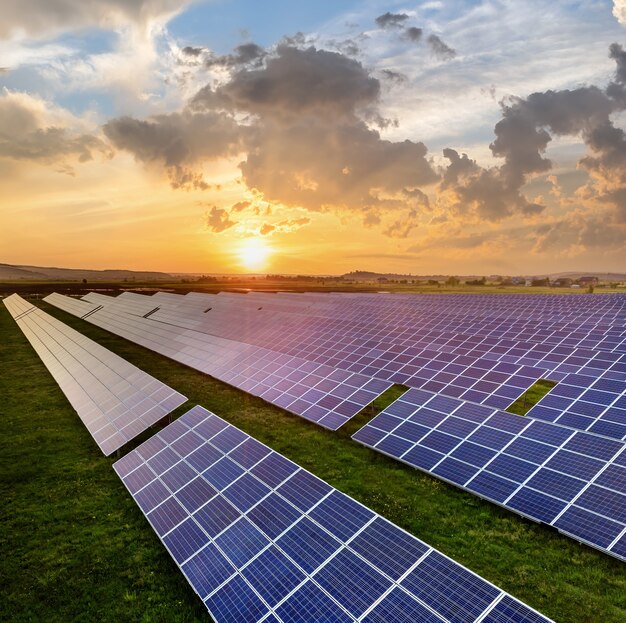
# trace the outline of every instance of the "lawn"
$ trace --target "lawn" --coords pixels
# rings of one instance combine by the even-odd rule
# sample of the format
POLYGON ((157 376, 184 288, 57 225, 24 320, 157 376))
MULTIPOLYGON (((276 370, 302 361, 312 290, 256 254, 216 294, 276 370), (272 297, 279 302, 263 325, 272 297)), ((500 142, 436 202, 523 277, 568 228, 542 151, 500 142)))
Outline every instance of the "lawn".
MULTIPOLYGON (((118 621, 169 622, 209 621, 209 616, 112 470, 112 459, 104 458, 79 419, 5 309, 0 305, 0 388, 3 431, 0 437, 0 492, 2 496, 0 544, 0 620, 20 622, 118 621)), ((334 434, 222 383, 126 341, 42 303, 42 308, 188 396, 191 401, 176 412, 201 404, 401 526, 560 623, 624 623, 626 619, 626 565, 610 557, 383 456, 350 440, 350 434, 369 417, 366 413, 334 434)))

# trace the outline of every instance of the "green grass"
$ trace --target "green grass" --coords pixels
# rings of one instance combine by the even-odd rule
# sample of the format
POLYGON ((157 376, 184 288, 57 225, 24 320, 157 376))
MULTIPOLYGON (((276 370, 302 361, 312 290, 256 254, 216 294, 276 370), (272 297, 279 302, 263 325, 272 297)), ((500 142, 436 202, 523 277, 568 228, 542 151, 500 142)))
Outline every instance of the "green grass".
POLYGON ((518 415, 523 416, 549 392, 558 383, 545 379, 539 379, 505 410, 509 412, 518 415))
MULTIPOLYGON (((0 383, 2 432, 0 438, 0 523, 0 621, 93 622, 185 622, 210 620, 207 613, 110 467, 113 461, 102 456, 85 428, 4 308, 0 306, 0 383)), ((383 456, 349 440, 349 429, 329 432, 226 385, 119 338, 44 304, 46 310, 188 396, 190 400, 178 413, 197 403, 205 406, 422 539, 560 623, 623 623, 626 619, 626 568, 621 562, 383 456)))

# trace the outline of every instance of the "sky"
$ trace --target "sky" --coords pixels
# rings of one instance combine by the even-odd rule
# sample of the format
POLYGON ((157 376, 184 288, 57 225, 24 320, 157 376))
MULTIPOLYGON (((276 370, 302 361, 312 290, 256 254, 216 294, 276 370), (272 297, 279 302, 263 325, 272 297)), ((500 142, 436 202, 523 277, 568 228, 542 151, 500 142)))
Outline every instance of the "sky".
POLYGON ((301 3, 281 0, 4 0, 0 25, 0 262, 27 265, 217 273, 339 274, 354 270, 419 274, 525 275, 569 271, 626 272, 626 0, 428 0, 421 2, 334 0, 301 3))

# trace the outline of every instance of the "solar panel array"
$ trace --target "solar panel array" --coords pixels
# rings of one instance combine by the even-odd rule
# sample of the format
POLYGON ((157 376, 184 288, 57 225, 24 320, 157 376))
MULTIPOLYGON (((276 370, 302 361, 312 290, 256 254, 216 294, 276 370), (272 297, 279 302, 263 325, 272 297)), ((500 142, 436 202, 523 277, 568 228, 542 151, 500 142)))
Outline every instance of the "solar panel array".
MULTIPOLYGON (((529 415, 619 439, 626 439, 626 410, 623 399, 626 372, 626 297, 622 294, 585 296, 561 295, 445 295, 392 295, 266 294, 260 293, 211 295, 194 293, 184 296, 166 293, 149 296, 126 293, 116 298, 90 294, 87 299, 104 307, 86 319, 106 325, 105 312, 128 324, 130 318, 150 311, 147 326, 191 331, 187 335, 205 334, 248 345, 388 383, 400 383, 504 410, 540 377, 562 382, 529 415), (586 382, 588 389, 564 406, 562 391, 569 391, 568 399, 586 382)), ((302 416, 310 405, 299 402, 304 388, 297 387, 275 404, 291 402, 287 409, 302 416)), ((317 406, 304 416, 318 421, 324 407, 317 406)), ((329 418, 332 428, 346 420, 348 415, 336 414, 329 418)), ((234 378, 244 390, 249 383, 235 374, 234 378)), ((266 397, 275 401, 273 386, 266 397)), ((347 414, 353 411, 347 403, 342 408, 347 414)))
POLYGON ((201 407, 197 406, 114 464, 114 468, 171 555, 217 623, 267 622, 278 623, 336 622, 399 623, 545 623, 546 618, 261 443, 201 407))
POLYGON ((3 300, 4 304, 66 396, 104 454, 109 455, 185 402, 186 398, 174 390, 93 341, 47 314, 15 294, 3 300))
POLYGON ((189 344, 181 351, 178 345, 170 356, 314 420, 335 429, 393 382, 409 385, 413 389, 354 436, 360 442, 437 476, 618 557, 625 558, 626 497, 623 443, 626 436, 626 295, 563 296, 417 296, 224 294, 150 297, 132 294, 108 300, 100 295, 90 301, 103 306, 86 319, 145 345, 147 336, 161 335, 160 352, 177 342, 189 344), (501 412, 540 377, 552 379, 558 383, 524 418, 501 412), (147 318, 136 315, 149 307, 153 310, 147 318), (211 343, 211 349, 197 350, 200 343, 211 343))
MULTIPOLYGON (((154 313, 147 318, 120 309, 124 304, 119 297, 94 312, 84 316, 86 320, 111 332, 215 377, 327 428, 335 430, 360 411, 390 386, 391 382, 313 362, 274 350, 153 320, 154 313)), ((73 304, 67 302, 59 295, 46 297, 46 301, 76 315, 73 304)), ((106 297, 89 295, 91 301, 101 301, 106 297)), ((136 310, 136 305, 132 302, 131 309, 136 310)))
POLYGON ((626 443, 561 426, 527 418, 419 390, 410 390, 357 432, 353 438, 363 444, 532 519, 552 525, 560 531, 626 561, 626 443))

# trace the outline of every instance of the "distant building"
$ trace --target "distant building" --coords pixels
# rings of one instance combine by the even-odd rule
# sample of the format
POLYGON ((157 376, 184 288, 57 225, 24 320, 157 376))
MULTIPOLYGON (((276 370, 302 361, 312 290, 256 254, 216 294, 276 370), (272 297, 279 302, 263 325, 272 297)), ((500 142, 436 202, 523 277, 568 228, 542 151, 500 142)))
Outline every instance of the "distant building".
POLYGON ((552 282, 552 286, 557 288, 559 287, 568 288, 572 286, 573 280, 570 278, 563 277, 557 279, 552 282))

